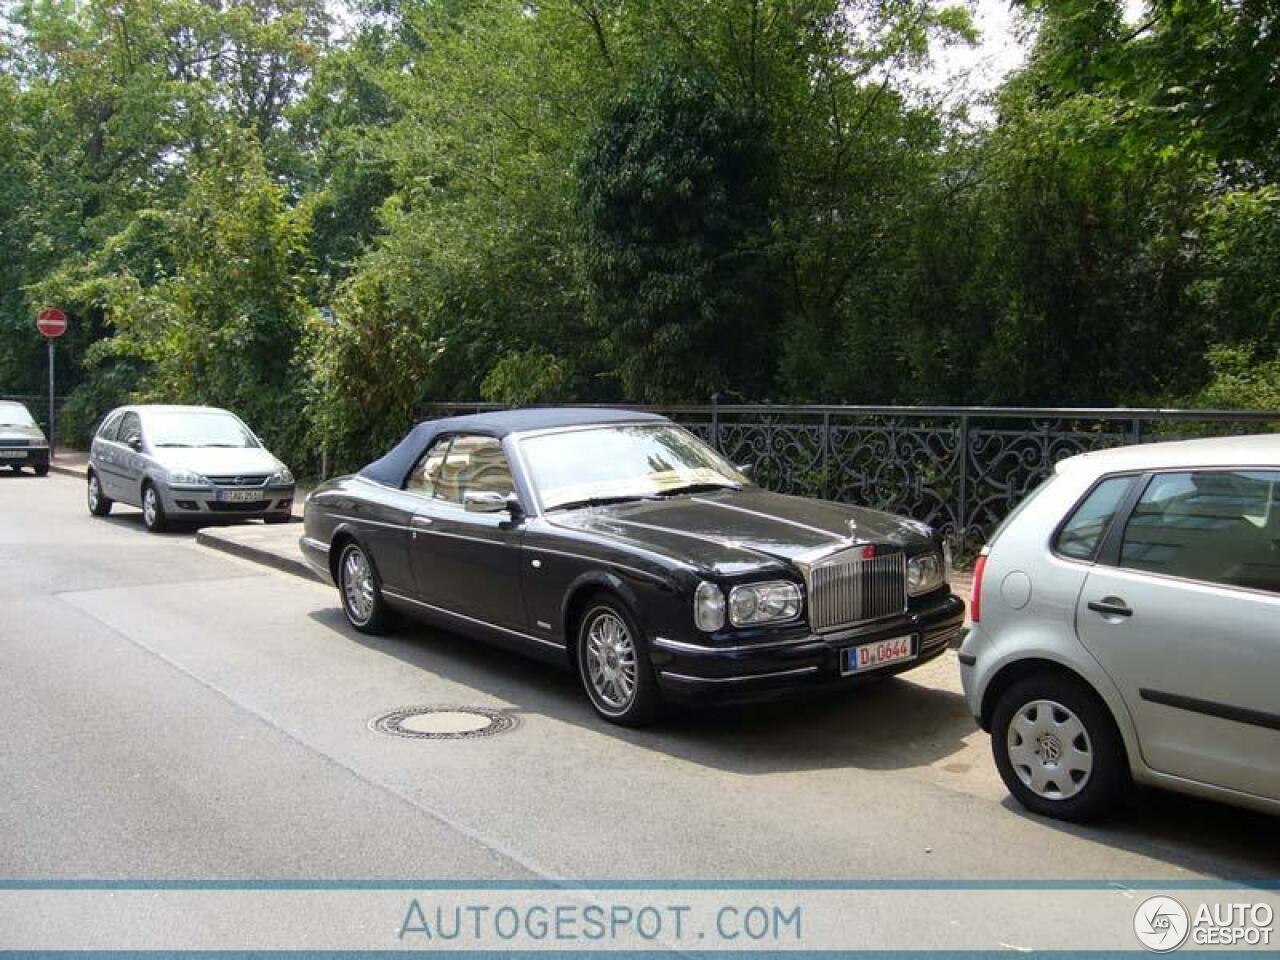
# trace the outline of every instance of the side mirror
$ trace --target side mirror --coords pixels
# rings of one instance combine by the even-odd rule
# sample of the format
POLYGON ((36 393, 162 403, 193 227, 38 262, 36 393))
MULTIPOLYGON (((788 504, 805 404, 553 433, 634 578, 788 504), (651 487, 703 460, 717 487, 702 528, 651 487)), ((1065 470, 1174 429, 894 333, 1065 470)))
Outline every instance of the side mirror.
POLYGON ((125 439, 126 445, 135 451, 141 450, 142 445, 142 437, 138 434, 133 434, 125 439))
POLYGON ((476 513, 496 513, 509 512, 515 515, 519 510, 519 504, 514 494, 506 495, 492 491, 467 491, 464 496, 464 508, 467 512, 476 513))
POLYGON ((748 463, 735 465, 735 469, 750 480, 753 476, 756 464, 748 463))

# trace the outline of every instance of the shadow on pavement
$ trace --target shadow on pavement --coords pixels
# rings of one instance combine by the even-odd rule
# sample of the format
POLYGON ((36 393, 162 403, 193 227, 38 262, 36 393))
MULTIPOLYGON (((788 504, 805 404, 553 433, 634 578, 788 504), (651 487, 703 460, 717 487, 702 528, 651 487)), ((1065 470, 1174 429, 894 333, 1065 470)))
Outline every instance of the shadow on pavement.
MULTIPOLYGON (((1280 848, 1273 841, 1278 819, 1274 816, 1213 801, 1149 788, 1136 788, 1123 808, 1107 819, 1083 825, 1049 819, 1030 813, 1009 796, 1001 803, 1010 813, 1074 836, 1168 862, 1180 868, 1237 882, 1260 882, 1274 887, 1280 875, 1280 848)), ((1123 884, 1126 878, 1120 877, 1115 882, 1123 884)))
POLYGON ((611 725, 595 716, 573 673, 484 642, 423 625, 401 622, 392 634, 380 638, 358 634, 348 626, 335 598, 335 607, 310 614, 313 620, 371 649, 513 704, 513 712, 542 714, 690 762, 743 775, 832 768, 895 769, 928 765, 961 750, 962 737, 972 732, 972 723, 961 695, 913 683, 907 676, 837 692, 753 705, 698 708, 671 706, 656 725, 639 731, 611 725))
MULTIPOLYGON (((672 708, 652 727, 637 731, 610 725, 596 718, 572 673, 500 648, 428 625, 402 621, 388 637, 358 635, 347 623, 334 598, 334 608, 312 612, 312 620, 365 647, 513 704, 512 712, 540 714, 688 762, 741 775, 847 768, 866 770, 904 770, 938 763, 958 752, 975 728, 961 695, 912 681, 910 674, 837 693, 740 707, 672 708)), ((1273 885, 1280 874, 1280 849, 1271 842, 1277 819, 1215 802, 1155 790, 1136 790, 1128 805, 1108 821, 1087 825, 1068 824, 1030 814, 1008 796, 1001 802, 1010 815, 1030 819, 1089 841, 1138 853, 1190 871, 1231 880, 1268 879, 1273 885)))

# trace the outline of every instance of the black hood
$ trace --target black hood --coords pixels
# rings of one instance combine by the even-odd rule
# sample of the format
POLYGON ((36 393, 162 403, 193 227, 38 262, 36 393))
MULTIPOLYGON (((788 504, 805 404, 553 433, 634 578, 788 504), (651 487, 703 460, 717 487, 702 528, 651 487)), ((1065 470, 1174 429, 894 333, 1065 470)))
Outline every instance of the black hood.
POLYGON ((635 501, 549 514, 547 519, 556 525, 617 539, 680 558, 694 566, 725 575, 791 565, 797 557, 860 544, 897 545, 913 551, 930 543, 931 534, 924 525, 872 509, 773 493, 752 487, 740 491, 728 490, 656 500, 635 501))

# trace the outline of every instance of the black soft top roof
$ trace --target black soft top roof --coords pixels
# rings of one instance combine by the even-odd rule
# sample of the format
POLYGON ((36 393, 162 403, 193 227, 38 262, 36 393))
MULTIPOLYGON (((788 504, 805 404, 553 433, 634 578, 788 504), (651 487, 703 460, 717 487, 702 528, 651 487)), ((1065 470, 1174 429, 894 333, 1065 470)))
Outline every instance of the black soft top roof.
POLYGON ((425 421, 417 425, 389 453, 358 471, 362 477, 399 488, 429 445, 441 434, 460 433, 477 434, 501 438, 511 433, 565 427, 641 421, 664 422, 667 418, 655 414, 632 410, 601 408, 569 408, 529 408, 497 411, 425 421))

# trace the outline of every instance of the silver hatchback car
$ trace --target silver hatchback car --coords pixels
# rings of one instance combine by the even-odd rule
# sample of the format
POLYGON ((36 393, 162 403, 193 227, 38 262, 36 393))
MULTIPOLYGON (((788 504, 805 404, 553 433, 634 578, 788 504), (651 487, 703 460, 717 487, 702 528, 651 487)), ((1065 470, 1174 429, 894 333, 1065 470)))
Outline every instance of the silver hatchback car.
POLYGON ((975 568, 970 629, 958 654, 967 701, 982 727, 990 732, 995 762, 1008 789, 1027 809, 1064 819, 1083 820, 1106 811, 1130 780, 1280 813, 1280 434, 1141 445, 1082 455, 1060 462, 1053 477, 1027 498, 994 535, 975 568))
POLYGON ((290 521, 295 482, 290 470, 270 453, 244 422, 228 411, 213 407, 143 405, 117 408, 104 419, 92 441, 87 476, 87 507, 96 516, 106 516, 115 501, 141 507, 146 528, 159 533, 172 521, 201 521, 260 518, 271 524, 290 521))

